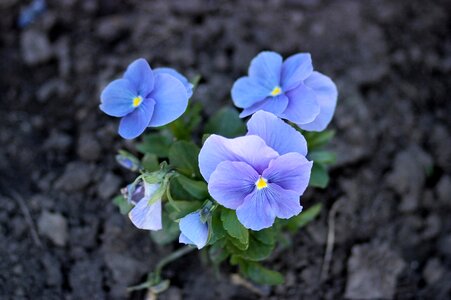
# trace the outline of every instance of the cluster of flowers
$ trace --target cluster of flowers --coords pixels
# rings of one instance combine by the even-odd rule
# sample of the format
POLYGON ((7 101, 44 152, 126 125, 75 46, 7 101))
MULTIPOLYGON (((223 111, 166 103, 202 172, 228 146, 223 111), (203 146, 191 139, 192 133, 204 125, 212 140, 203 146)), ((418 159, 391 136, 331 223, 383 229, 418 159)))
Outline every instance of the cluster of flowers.
MULTIPOLYGON (((302 53, 291 56, 284 61, 280 55, 274 52, 262 52, 252 60, 247 76, 238 79, 233 86, 231 93, 234 104, 244 110, 239 114, 242 118, 252 115, 247 124, 247 135, 234 138, 227 138, 213 134, 205 140, 198 158, 200 171, 208 185, 208 191, 217 204, 236 211, 237 218, 244 227, 256 231, 273 226, 276 218, 288 219, 301 213, 300 197, 308 186, 312 164, 307 158, 307 143, 301 133, 294 128, 293 124, 306 131, 323 131, 332 119, 337 99, 337 88, 330 78, 313 70, 310 54, 302 53)), ((121 118, 118 132, 123 138, 132 139, 142 134, 146 128, 166 125, 183 115, 193 91, 193 85, 183 76, 173 69, 165 68, 152 69, 144 59, 138 59, 129 66, 122 78, 112 82, 102 91, 100 109, 108 115, 121 118)), ((129 185, 124 192, 128 201, 134 205, 128 216, 136 227, 148 230, 162 230, 162 197, 165 189, 164 178, 147 178, 143 175, 134 183, 129 185)), ((209 226, 204 215, 209 211, 202 208, 180 219, 180 243, 196 245, 199 249, 207 244, 209 236, 209 226)))

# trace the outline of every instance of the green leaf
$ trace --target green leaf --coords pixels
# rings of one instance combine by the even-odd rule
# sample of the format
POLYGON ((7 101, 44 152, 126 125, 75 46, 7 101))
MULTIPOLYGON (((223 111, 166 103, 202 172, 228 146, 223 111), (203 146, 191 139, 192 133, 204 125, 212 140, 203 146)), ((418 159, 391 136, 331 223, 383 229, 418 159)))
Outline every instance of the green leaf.
POLYGON ((178 140, 191 140, 191 136, 194 129, 196 129, 202 120, 201 115, 202 105, 196 101, 196 103, 190 102, 188 107, 184 114, 176 120, 172 122, 166 126, 178 140))
POLYGON ((247 245, 249 242, 249 233, 248 229, 243 226, 239 221, 236 215, 236 212, 232 210, 223 208, 221 214, 221 219, 223 223, 224 228, 230 236, 236 239, 242 244, 247 245))
POLYGON ((200 150, 198 146, 191 142, 183 141, 176 141, 171 147, 169 151, 169 157, 170 165, 174 167, 181 173, 191 178, 196 178, 194 177, 202 178, 199 170, 198 163, 198 156, 200 150))
POLYGON ((171 145, 171 138, 167 136, 164 136, 158 133, 151 134, 144 135, 143 142, 136 145, 137 150, 145 154, 148 153, 155 154, 157 157, 162 158, 168 157, 169 149, 171 145))
POLYGON ((271 245, 263 243, 255 237, 254 233, 253 231, 249 238, 249 246, 245 251, 241 250, 232 243, 228 243, 226 246, 230 253, 232 253, 246 260, 256 261, 260 261, 266 259, 272 252, 274 248, 274 244, 271 245))
POLYGON ((322 147, 329 143, 332 138, 333 138, 335 134, 335 130, 326 130, 321 132, 317 132, 301 131, 305 138, 306 138, 309 151, 311 151, 322 147))
POLYGON ((336 154, 332 152, 323 150, 317 150, 313 151, 308 154, 308 158, 313 161, 322 164, 329 165, 335 163, 336 159, 336 154))
POLYGON ((279 272, 268 269, 264 267, 259 263, 240 260, 238 263, 240 267, 240 271, 242 275, 249 279, 257 284, 264 285, 275 285, 282 284, 284 281, 283 275, 279 272))
POLYGON ((252 234, 258 241, 264 244, 269 245, 274 245, 275 243, 275 232, 274 227, 272 227, 258 231, 253 231, 252 234))
POLYGON ((167 211, 168 215, 171 220, 177 220, 187 215, 188 214, 197 210, 202 206, 202 202, 200 201, 192 201, 174 200, 174 201, 165 206, 165 210, 167 211))
POLYGON ((160 169, 160 164, 159 164, 157 155, 150 153, 146 153, 142 159, 141 165, 142 165, 144 169, 148 172, 151 172, 156 171, 160 169))
POLYGON ((294 233, 295 232, 299 229, 305 226, 314 220, 320 213, 322 208, 322 204, 321 203, 317 203, 308 209, 302 212, 298 215, 288 220, 286 227, 288 229, 294 233))
POLYGON ((133 205, 128 202, 122 195, 117 195, 113 200, 113 204, 117 206, 119 209, 121 214, 126 215, 133 207, 133 205))
POLYGON ((162 230, 154 231, 150 231, 150 235, 153 241, 160 245, 164 245, 168 244, 172 242, 178 238, 180 233, 178 224, 169 218, 168 214, 164 211, 162 214, 162 223, 163 227, 162 230))
POLYGON ((218 265, 228 258, 230 254, 227 252, 222 243, 215 243, 210 247, 208 251, 209 257, 211 261, 214 265, 218 265))
POLYGON ((329 177, 328 172, 325 166, 319 163, 314 162, 312 169, 311 174, 309 185, 314 187, 323 188, 327 187, 329 181, 329 177))
POLYGON ((223 224, 221 218, 221 210, 220 208, 216 208, 212 215, 211 222, 209 228, 210 228, 209 237, 209 245, 213 245, 218 241, 222 239, 226 236, 226 232, 223 226, 223 224))
POLYGON ((194 180, 182 175, 180 175, 176 177, 176 179, 180 184, 183 188, 186 191, 192 196, 197 199, 203 200, 209 197, 207 184, 203 181, 198 181, 194 180))
POLYGON ((207 133, 218 134, 225 137, 231 138, 243 135, 246 133, 246 127, 244 123, 240 117, 238 112, 234 108, 228 107, 224 107, 212 116, 205 127, 205 132, 207 133))

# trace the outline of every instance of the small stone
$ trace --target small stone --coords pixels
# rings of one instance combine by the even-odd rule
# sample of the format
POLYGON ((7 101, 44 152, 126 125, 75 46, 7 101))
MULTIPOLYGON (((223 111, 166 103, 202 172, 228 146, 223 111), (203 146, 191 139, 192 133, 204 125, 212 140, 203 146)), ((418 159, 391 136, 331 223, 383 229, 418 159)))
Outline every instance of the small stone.
POLYGON ((72 289, 72 293, 73 299, 105 299, 102 283, 102 272, 100 263, 98 261, 88 260, 80 260, 82 261, 77 261, 70 271, 69 276, 69 282, 72 289))
POLYGON ((30 29, 24 31, 21 36, 21 47, 22 57, 25 63, 31 66, 39 64, 47 61, 51 58, 53 54, 51 46, 49 41, 47 37, 44 32, 39 31, 35 29, 30 29))
POLYGON ((98 186, 97 193, 102 199, 107 199, 111 198, 115 193, 116 195, 119 191, 121 180, 120 178, 112 173, 107 173, 103 178, 99 184, 98 186))
POLYGON ((96 35, 100 38, 106 41, 114 41, 130 29, 130 17, 126 16, 116 15, 105 17, 100 19, 96 28, 96 35))
POLYGON ((77 147, 77 153, 81 159, 85 160, 86 161, 94 161, 98 159, 99 159, 101 152, 101 147, 94 135, 87 133, 86 134, 82 134, 78 140, 77 147))
POLYGON ((356 245, 352 249, 352 254, 348 261, 348 276, 346 285, 345 298, 352 299, 392 299, 395 293, 397 278, 405 267, 405 263, 396 252, 392 251, 386 244, 375 244, 356 245))
POLYGON ((56 79, 52 79, 44 83, 38 90, 36 95, 39 102, 43 103, 54 98, 59 98, 64 96, 67 95, 69 88, 67 84, 66 84, 64 80, 57 78, 56 79))
POLYGON ((67 242, 68 238, 68 228, 66 219, 61 215, 57 213, 51 213, 45 210, 41 215, 38 220, 38 227, 39 233, 48 238, 57 246, 65 246, 67 242))
POLYGON ((42 263, 44 266, 46 274, 46 281, 49 286, 61 286, 61 285, 63 281, 63 276, 61 270, 61 266, 58 260, 50 254, 46 253, 42 258, 42 263))
POLYGON ((423 271, 423 277, 426 282, 430 285, 440 280, 443 275, 445 271, 443 265, 440 261, 440 260, 436 258, 433 258, 428 260, 426 265, 423 271))
POLYGON ((92 167, 84 163, 78 162, 72 162, 67 165, 65 170, 62 176, 56 181, 55 186, 56 189, 60 189, 67 192, 79 191, 86 187, 91 181, 92 167))
POLYGON ((436 187, 436 191, 437 199, 443 204, 449 204, 451 200, 451 179, 450 177, 445 175, 446 176, 442 176, 436 187))
POLYGON ((400 211, 409 212, 414 210, 418 207, 421 191, 426 179, 427 171, 432 165, 432 158, 417 145, 413 145, 396 155, 393 165, 393 170, 387 177, 387 184, 402 197, 402 201, 400 205, 400 211))

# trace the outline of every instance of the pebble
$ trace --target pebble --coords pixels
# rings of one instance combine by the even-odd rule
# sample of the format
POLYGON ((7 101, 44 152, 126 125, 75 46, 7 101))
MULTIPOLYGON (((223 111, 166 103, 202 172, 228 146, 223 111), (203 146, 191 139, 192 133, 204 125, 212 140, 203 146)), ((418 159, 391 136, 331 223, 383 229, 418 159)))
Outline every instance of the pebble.
POLYGON ((66 245, 68 238, 68 227, 66 219, 61 215, 57 213, 52 213, 47 211, 43 211, 38 220, 38 229, 40 234, 48 238, 56 245, 62 247, 66 245))
POLYGON ((395 294, 397 278, 405 267, 405 263, 400 256, 385 244, 374 243, 372 244, 357 245, 352 248, 351 256, 348 261, 348 274, 345 293, 345 298, 352 299, 392 299, 395 294))
POLYGON ((93 169, 91 166, 81 162, 72 162, 67 165, 65 170, 61 177, 55 182, 55 188, 68 192, 79 191, 83 189, 88 186, 91 181, 91 176, 93 169))
POLYGON ((101 147, 95 136, 89 133, 85 133, 80 136, 77 143, 77 153, 81 159, 85 160, 86 161, 95 161, 99 159, 101 154, 101 147))
POLYGON ((52 57, 53 53, 51 45, 45 33, 35 29, 30 29, 24 31, 21 36, 21 49, 23 61, 28 65, 31 66, 46 62, 52 57))
POLYGON ((121 179, 117 176, 110 172, 106 174, 98 185, 97 192, 98 195, 103 199, 109 199, 114 195, 119 193, 120 183, 121 185, 121 179))

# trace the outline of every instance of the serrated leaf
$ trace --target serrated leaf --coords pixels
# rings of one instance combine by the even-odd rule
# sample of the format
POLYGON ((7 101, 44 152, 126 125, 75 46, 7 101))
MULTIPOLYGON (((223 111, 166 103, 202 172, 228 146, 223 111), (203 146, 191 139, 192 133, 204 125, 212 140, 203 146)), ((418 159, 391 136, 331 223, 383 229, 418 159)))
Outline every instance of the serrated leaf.
POLYGON ((163 158, 168 157, 169 150, 171 145, 171 137, 164 136, 158 133, 152 134, 146 134, 143 139, 143 142, 136 145, 137 150, 145 154, 149 153, 154 154, 159 158, 163 158))
POLYGON ((306 139, 309 151, 309 152, 316 149, 323 147, 329 143, 331 139, 335 136, 335 131, 333 130, 327 130, 320 132, 316 132, 302 131, 302 133, 306 139))
POLYGON ((241 274, 257 284, 264 285, 275 285, 282 284, 284 281, 283 275, 279 272, 268 269, 264 267, 260 264, 256 262, 242 261, 239 262, 240 270, 241 274))
POLYGON ((172 203, 168 203, 165 207, 165 209, 168 213, 169 218, 172 220, 177 220, 197 210, 202 206, 202 202, 200 201, 191 201, 175 200, 172 202, 176 205, 178 209, 175 208, 172 204, 172 203))
POLYGON ((257 231, 253 231, 252 234, 257 240, 264 244, 269 245, 274 245, 275 243, 275 231, 273 227, 272 227, 257 231))
POLYGON ((286 226, 290 231, 295 232, 299 229, 305 226, 314 220, 320 213, 322 208, 322 204, 321 203, 317 203, 308 209, 302 212, 298 215, 288 220, 286 226))
POLYGON ((202 200, 208 198, 209 194, 208 193, 208 188, 207 184, 203 181, 200 181, 194 180, 182 175, 180 175, 176 177, 176 179, 183 188, 186 191, 192 196, 197 199, 202 200))
POLYGON ((249 233, 248 229, 243 226, 239 221, 236 215, 236 212, 232 210, 223 208, 221 212, 221 221, 223 222, 223 226, 227 233, 232 237, 238 240, 242 244, 247 245, 249 242, 249 233))
POLYGON ((336 162, 336 154, 332 152, 323 150, 315 150, 317 151, 313 151, 308 154, 308 158, 313 161, 318 163, 328 165, 332 164, 336 162))
POLYGON ((125 215, 129 213, 129 212, 133 207, 133 205, 128 202, 122 195, 117 195, 113 200, 113 204, 117 206, 119 209, 121 214, 125 215))
POLYGON ((325 166, 319 163, 314 162, 313 165, 311 173, 309 185, 314 187, 323 188, 327 187, 327 186, 329 182, 329 177, 328 172, 325 166))
POLYGON ((238 112, 234 108, 228 107, 224 107, 212 116, 205 127, 205 133, 217 134, 226 137, 231 138, 243 135, 246 133, 246 127, 244 123, 240 117, 238 112))
POLYGON ((202 178, 199 170, 198 161, 198 156, 200 150, 198 146, 191 142, 183 141, 176 141, 171 147, 169 151, 169 157, 170 165, 176 168, 176 170, 185 175, 191 178, 196 178, 194 177, 202 178))
POLYGON ((210 245, 214 245, 218 240, 222 239, 226 236, 226 232, 223 226, 223 224, 220 218, 221 214, 221 210, 217 208, 213 213, 211 219, 209 229, 210 227, 209 239, 209 243, 210 245))
POLYGON ((156 171, 160 169, 160 164, 159 164, 157 155, 156 155, 152 153, 146 153, 142 159, 141 164, 144 169, 148 172, 152 172, 156 171))
POLYGON ((274 244, 270 245, 263 243, 259 240, 252 234, 251 234, 249 238, 249 246, 245 251, 241 250, 231 243, 227 243, 227 248, 229 252, 242 258, 246 260, 256 261, 260 261, 266 259, 272 252, 274 248, 274 244))

